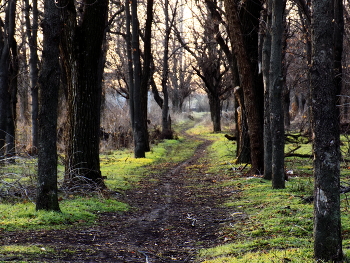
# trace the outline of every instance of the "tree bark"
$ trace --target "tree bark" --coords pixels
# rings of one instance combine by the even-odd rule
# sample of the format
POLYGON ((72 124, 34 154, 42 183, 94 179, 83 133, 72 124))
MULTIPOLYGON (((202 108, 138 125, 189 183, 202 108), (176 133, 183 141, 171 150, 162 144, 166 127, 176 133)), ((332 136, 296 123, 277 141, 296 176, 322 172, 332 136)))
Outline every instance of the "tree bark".
POLYGON ((15 23, 16 0, 11 0, 7 2, 5 18, 5 23, 1 21, 2 27, 4 27, 0 29, 0 159, 4 159, 6 152, 6 146, 5 144, 6 140, 8 116, 11 109, 10 105, 10 101, 9 86, 10 86, 9 79, 10 57, 11 55, 10 50, 14 41, 15 23))
POLYGON ((262 47, 262 70, 264 86, 264 130, 263 128, 264 136, 264 179, 271 180, 272 178, 272 138, 271 133, 270 110, 270 78, 269 74, 270 70, 271 44, 271 14, 272 0, 268 0, 267 3, 266 13, 265 17, 266 22, 264 28, 264 35, 262 47))
POLYGON ((16 129, 17 107, 18 73, 19 69, 18 63, 17 44, 13 39, 11 49, 11 58, 9 76, 9 107, 7 119, 7 127, 6 150, 6 156, 9 163, 15 163, 15 159, 13 158, 16 154, 16 129))
POLYGON ((145 29, 144 40, 144 59, 142 76, 141 85, 142 105, 143 119, 143 131, 145 138, 145 151, 148 152, 150 151, 150 147, 148 129, 148 92, 150 84, 150 79, 153 78, 153 70, 151 70, 152 52, 152 42, 151 44, 152 36, 153 10, 153 6, 154 2, 153 0, 147 0, 147 13, 145 29))
POLYGON ((244 103, 244 99, 243 92, 242 88, 238 86, 234 90, 235 97, 237 102, 238 106, 236 110, 237 134, 237 149, 236 153, 237 159, 237 163, 251 163, 250 142, 248 132, 248 128, 246 115, 244 103))
POLYGON ((272 184, 273 188, 285 188, 284 154, 284 114, 282 98, 283 90, 282 61, 282 44, 283 22, 284 0, 276 0, 272 2, 272 10, 271 33, 271 47, 270 70, 269 78, 270 100, 269 102, 270 106, 270 124, 272 143, 272 184))
POLYGON ((311 110, 312 118, 314 169, 315 184, 314 191, 314 255, 317 260, 337 262, 342 260, 343 255, 342 251, 341 228, 340 205, 340 196, 339 192, 340 184, 340 143, 339 120, 337 105, 339 90, 335 82, 334 57, 335 59, 334 42, 334 26, 341 26, 335 23, 334 16, 334 1, 329 0, 325 1, 311 0, 311 8, 313 12, 311 21, 312 61, 310 72, 311 98, 312 106, 311 110))
POLYGON ((171 126, 169 111, 169 96, 168 89, 169 67, 169 45, 170 33, 169 9, 169 1, 165 0, 164 5, 165 27, 164 45, 163 64, 162 83, 161 81, 163 96, 162 119, 162 137, 165 139, 172 139, 173 137, 172 133, 171 126))
POLYGON ((134 90, 133 67, 132 53, 131 38, 131 23, 130 4, 130 0, 125 0, 126 25, 126 39, 125 37, 126 45, 126 49, 128 61, 128 77, 129 97, 129 103, 130 117, 132 128, 133 130, 134 128, 134 102, 133 98, 134 90))
POLYGON ((32 153, 36 153, 38 145, 38 109, 39 105, 38 100, 38 89, 37 84, 39 71, 38 66, 39 59, 38 56, 37 31, 38 33, 38 13, 37 0, 32 0, 32 6, 29 5, 29 0, 25 0, 25 14, 26 34, 28 39, 29 47, 29 78, 32 102, 32 150, 31 148, 32 153), (30 10, 32 8, 32 23, 30 20, 30 10))
POLYGON ((236 57, 239 70, 240 83, 244 93, 244 100, 247 117, 248 131, 250 139, 251 155, 251 159, 252 165, 251 172, 255 174, 263 174, 264 170, 263 127, 263 101, 260 100, 263 98, 263 84, 261 76, 258 73, 258 32, 256 31, 259 26, 259 20, 261 8, 261 2, 252 0, 245 1, 245 5, 239 13, 236 1, 232 0, 224 0, 229 27, 230 36, 233 46, 234 53, 236 57), (239 15, 241 11, 241 18, 239 15))
POLYGON ((134 154, 135 158, 144 158, 146 150, 146 138, 144 132, 144 116, 142 110, 142 95, 141 84, 142 74, 140 56, 139 31, 139 26, 137 12, 137 1, 133 0, 131 3, 131 13, 132 35, 132 58, 134 69, 133 67, 134 89, 133 95, 134 111, 134 154))
POLYGON ((39 144, 38 153, 38 180, 36 206, 36 210, 45 210, 60 211, 58 200, 57 177, 57 120, 58 98, 58 92, 60 84, 59 42, 60 38, 61 27, 59 11, 52 0, 45 0, 44 20, 42 23, 44 39, 43 44, 42 61, 43 63, 39 78, 39 95, 40 105, 38 119, 39 134, 38 139, 39 144))
POLYGON ((101 1, 87 0, 83 2, 83 15, 78 16, 73 0, 67 0, 68 2, 62 5, 61 12, 62 23, 64 26, 61 39, 61 53, 67 77, 68 93, 68 136, 66 160, 65 184, 69 184, 77 182, 80 184, 86 184, 95 187, 105 188, 100 169, 99 152, 100 115, 102 87, 99 65, 102 54, 102 46, 107 18, 108 0, 99 0, 101 1))
POLYGON ((216 92, 209 92, 208 95, 209 104, 210 108, 211 118, 213 125, 213 131, 216 132, 221 132, 221 102, 220 98, 216 92))

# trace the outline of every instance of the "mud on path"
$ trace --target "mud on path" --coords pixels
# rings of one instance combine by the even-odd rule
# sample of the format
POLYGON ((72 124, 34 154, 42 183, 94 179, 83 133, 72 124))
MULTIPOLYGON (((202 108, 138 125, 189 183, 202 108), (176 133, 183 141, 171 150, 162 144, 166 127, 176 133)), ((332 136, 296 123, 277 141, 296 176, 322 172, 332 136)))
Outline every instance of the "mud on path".
POLYGON ((196 259, 198 251, 203 248, 208 248, 224 243, 222 228, 225 224, 232 223, 235 219, 230 216, 230 210, 221 206, 227 198, 235 193, 235 189, 226 187, 218 187, 217 182, 228 179, 219 175, 205 173, 206 159, 206 148, 212 143, 208 141, 202 141, 191 158, 171 168, 165 173, 147 175, 137 188, 128 191, 123 200, 131 205, 132 209, 124 214, 112 213, 102 213, 94 225, 77 229, 71 228, 63 230, 45 231, 35 231, 12 233, 0 240, 0 245, 11 244, 33 244, 53 249, 53 253, 48 253, 28 258, 19 257, 5 258, 0 258, 0 262, 4 261, 59 262, 139 262, 153 263, 160 262, 199 262, 196 259))

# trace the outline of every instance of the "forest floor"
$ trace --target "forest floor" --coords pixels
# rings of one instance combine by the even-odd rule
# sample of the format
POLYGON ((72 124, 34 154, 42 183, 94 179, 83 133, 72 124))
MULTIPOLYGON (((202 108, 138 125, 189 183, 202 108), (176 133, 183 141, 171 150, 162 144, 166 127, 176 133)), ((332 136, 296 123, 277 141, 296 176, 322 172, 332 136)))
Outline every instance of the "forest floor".
MULTIPOLYGON (((13 256, 6 258, 0 258, 1 262, 103 262, 144 262, 148 263, 165 262, 198 262, 198 251, 204 248, 214 247, 224 242, 223 226, 234 220, 230 214, 230 209, 221 205, 226 200, 237 192, 235 187, 216 183, 228 179, 222 175, 205 173, 208 161, 206 148, 212 143, 203 139, 192 157, 179 164, 174 165, 165 172, 153 173, 145 176, 138 186, 127 191, 120 199, 133 207, 126 213, 100 213, 97 221, 93 225, 69 228, 61 230, 43 230, 12 232, 7 233, 1 240, 1 245, 18 245, 35 244, 53 253, 31 254, 29 259, 13 256)), ((154 171, 161 171, 160 167, 155 166, 154 171)), ((236 220, 244 220, 243 217, 236 220)))

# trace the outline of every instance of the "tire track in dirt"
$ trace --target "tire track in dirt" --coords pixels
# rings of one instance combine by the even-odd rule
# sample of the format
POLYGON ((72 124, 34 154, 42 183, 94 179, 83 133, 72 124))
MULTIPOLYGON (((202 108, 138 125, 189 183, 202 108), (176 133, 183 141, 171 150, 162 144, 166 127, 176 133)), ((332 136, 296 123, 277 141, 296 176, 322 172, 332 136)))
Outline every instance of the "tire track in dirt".
POLYGON ((231 220, 228 209, 219 205, 234 192, 232 188, 217 187, 216 182, 226 179, 219 175, 205 173, 205 169, 200 170, 207 165, 206 154, 206 149, 212 143, 203 139, 192 157, 174 166, 165 173, 146 175, 138 187, 127 192, 124 198, 133 208, 125 213, 106 213, 100 214, 99 220, 92 226, 88 228, 47 231, 32 231, 22 237, 17 235, 6 237, 7 243, 18 244, 29 243, 54 248, 56 252, 52 255, 48 254, 41 256, 39 262, 135 262, 139 263, 178 262, 196 262, 196 257, 199 249, 212 247, 223 243, 221 229, 224 224, 231 220))

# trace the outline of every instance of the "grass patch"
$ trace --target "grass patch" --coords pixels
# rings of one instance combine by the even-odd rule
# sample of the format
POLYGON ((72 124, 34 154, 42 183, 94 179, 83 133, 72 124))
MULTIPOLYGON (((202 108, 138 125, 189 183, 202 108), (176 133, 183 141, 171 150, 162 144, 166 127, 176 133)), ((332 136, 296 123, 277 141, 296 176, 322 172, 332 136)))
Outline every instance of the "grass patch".
POLYGON ((313 257, 312 256, 310 250, 311 249, 302 249, 304 248, 299 249, 291 248, 293 249, 278 250, 274 249, 270 250, 266 250, 264 249, 254 252, 241 253, 236 256, 222 256, 218 258, 209 260, 210 261, 203 261, 206 263, 237 263, 241 262, 248 263, 265 263, 267 262, 272 263, 276 262, 277 263, 283 262, 304 263, 310 263, 315 261, 309 258, 313 257))
POLYGON ((184 138, 180 138, 177 140, 165 140, 153 146, 150 152, 146 154, 146 158, 134 158, 133 154, 130 150, 120 151, 115 151, 109 154, 101 155, 101 171, 103 175, 107 177, 106 182, 107 188, 118 191, 124 191, 135 185, 144 175, 156 172, 158 173, 163 172, 171 165, 185 160, 191 156, 201 141, 197 140, 188 140, 184 138), (154 165, 157 165, 157 170, 153 169, 154 165))
MULTIPOLYGON (((60 206, 62 213, 39 211, 35 211, 34 198, 25 195, 26 188, 35 189, 36 181, 36 159, 20 159, 21 162, 2 167, 0 178, 0 189, 13 193, 20 190, 21 197, 11 199, 11 202, 4 200, 0 204, 0 231, 30 230, 41 229, 58 229, 72 226, 93 224, 99 212, 111 212, 124 211, 128 209, 128 205, 118 201, 118 196, 112 196, 104 197, 98 193, 88 193, 84 196, 66 193, 60 193, 60 206)), ((177 140, 165 140, 153 146, 151 152, 146 153, 146 158, 134 158, 131 150, 112 151, 101 155, 101 169, 102 175, 107 177, 105 182, 109 190, 121 193, 135 186, 146 175, 157 172, 158 173, 164 172, 169 166, 182 161, 190 157, 201 142, 200 140, 188 140, 184 137, 177 140)), ((59 181, 63 181, 63 173, 60 168, 59 181)))
POLYGON ((37 255, 41 255, 50 254, 54 252, 54 249, 48 247, 44 247, 35 245, 6 245, 4 246, 0 246, 0 262, 9 262, 7 261, 16 262, 25 262, 32 261, 31 256, 35 257, 36 259, 37 255))
MULTIPOLYGON (((245 174, 250 167, 235 163, 235 143, 227 140, 222 133, 212 133, 212 128, 203 115, 192 114, 194 119, 202 118, 202 122, 187 131, 191 135, 200 135, 203 139, 212 140, 213 144, 206 150, 209 154, 204 165, 194 165, 187 167, 195 172, 200 170, 209 176, 222 177, 222 180, 217 180, 212 184, 213 188, 228 188, 232 193, 222 205, 227 210, 231 220, 221 226, 220 233, 222 240, 222 245, 208 249, 201 250, 198 256, 198 261, 215 263, 232 262, 314 262, 312 248, 313 204, 303 202, 303 198, 313 194, 312 163, 311 158, 286 158, 286 170, 291 171, 289 180, 286 184, 286 189, 280 190, 273 190, 270 182, 258 177, 251 177, 247 178, 245 174)), ((98 195, 82 196, 66 195, 60 203, 62 213, 36 211, 33 203, 26 199, 21 202, 0 204, 0 233, 15 230, 46 229, 60 228, 93 224, 98 214, 104 212, 124 211, 128 209, 127 204, 118 201, 116 195, 105 199, 98 195)), ((101 155, 101 170, 103 175, 107 177, 106 184, 112 191, 121 192, 136 186, 137 182, 149 174, 163 172, 175 163, 179 163, 191 156, 201 141, 181 137, 177 140, 165 140, 152 147, 152 151, 146 154, 146 158, 134 159, 132 150, 114 151, 101 155)), ((348 199, 342 194, 342 211, 343 241, 344 253, 349 257, 350 239, 350 224, 348 199)), ((18 173, 23 173, 23 184, 34 181, 32 175, 26 176, 26 170, 33 174, 35 170, 23 169, 16 164, 4 168, 1 175, 10 183, 16 182, 16 177, 11 176, 18 173)), ((7 246, 0 248, 0 255, 40 253, 48 253, 36 246, 7 246)), ((342 162, 342 182, 346 183, 350 182, 350 165, 342 162)), ((181 130, 187 129, 196 122, 191 119, 182 121, 176 129, 181 130)), ((299 154, 311 154, 311 145, 307 144, 298 149, 299 154)), ((35 160, 30 160, 30 165, 35 166, 35 160)), ((294 145, 286 145, 287 149, 291 149, 294 145)))
MULTIPOLYGON (((210 156, 206 159, 210 161, 207 172, 222 175, 224 179, 215 187, 230 187, 235 190, 233 195, 223 204, 227 209, 233 219, 222 228, 222 245, 215 247, 201 250, 198 256, 199 261, 208 263, 247 262, 315 262, 313 258, 313 204, 304 202, 304 198, 313 194, 312 162, 311 158, 300 158, 294 157, 286 158, 286 170, 290 172, 289 181, 286 182, 286 189, 272 189, 271 181, 267 181, 259 177, 246 177, 241 165, 235 164, 234 160, 235 144, 224 139, 222 134, 214 134, 206 133, 204 137, 211 138, 215 141, 208 150, 210 156)), ((342 194, 342 209, 343 247, 345 255, 349 254, 350 242, 350 224, 348 202, 346 196, 342 194)), ((348 169, 342 169, 341 174, 342 182, 349 182, 348 169)), ((311 144, 299 148, 300 154, 311 153, 311 144)))
POLYGON ((34 203, 8 204, 0 204, 0 211, 2 211, 0 218, 0 230, 4 231, 42 229, 42 228, 49 229, 53 229, 62 228, 78 224, 82 225, 85 224, 90 224, 94 222, 98 213, 103 212, 108 212, 125 211, 128 209, 128 205, 119 201, 110 199, 103 199, 95 197, 74 197, 60 202, 62 213, 56 212, 40 211, 36 211, 34 203))

